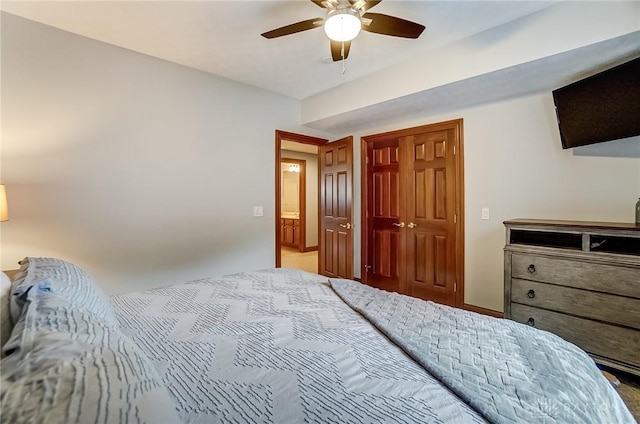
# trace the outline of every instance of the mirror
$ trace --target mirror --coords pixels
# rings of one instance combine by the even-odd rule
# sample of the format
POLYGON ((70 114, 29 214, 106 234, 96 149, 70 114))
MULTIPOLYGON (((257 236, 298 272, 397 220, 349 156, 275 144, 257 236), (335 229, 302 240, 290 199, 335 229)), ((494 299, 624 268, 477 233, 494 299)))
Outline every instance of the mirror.
POLYGON ((300 178, 299 165, 291 163, 282 162, 281 209, 282 218, 287 218, 298 219, 300 214, 299 189, 300 191, 299 182, 300 178), (295 171, 294 167, 298 167, 298 172, 295 171))

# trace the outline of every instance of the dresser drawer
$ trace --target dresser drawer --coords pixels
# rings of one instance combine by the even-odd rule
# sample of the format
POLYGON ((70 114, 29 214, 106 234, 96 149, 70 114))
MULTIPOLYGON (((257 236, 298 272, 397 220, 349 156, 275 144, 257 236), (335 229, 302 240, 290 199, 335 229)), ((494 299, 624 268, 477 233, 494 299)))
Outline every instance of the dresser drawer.
POLYGON ((530 306, 543 308, 578 316, 640 329, 640 299, 631 298, 590 291, 512 278, 511 301, 530 306))
POLYGON ((640 268, 625 267, 593 263, 577 260, 555 258, 528 254, 514 253, 511 258, 512 264, 511 275, 515 278, 537 281, 616 294, 629 297, 640 298, 640 268))
POLYGON ((614 358, 640 368, 640 331, 607 324, 514 303, 511 307, 511 320, 531 325, 539 329, 549 331, 578 346, 589 353, 607 358, 614 358))

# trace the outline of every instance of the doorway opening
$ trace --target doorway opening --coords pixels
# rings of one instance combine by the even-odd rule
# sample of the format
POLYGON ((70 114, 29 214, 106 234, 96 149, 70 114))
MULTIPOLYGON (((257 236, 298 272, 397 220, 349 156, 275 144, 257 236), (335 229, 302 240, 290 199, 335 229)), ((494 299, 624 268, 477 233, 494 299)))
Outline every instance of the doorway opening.
POLYGON ((276 130, 276 187, 275 191, 276 219, 275 244, 276 267, 282 267, 299 269, 318 274, 319 199, 318 192, 318 148, 329 140, 276 130))

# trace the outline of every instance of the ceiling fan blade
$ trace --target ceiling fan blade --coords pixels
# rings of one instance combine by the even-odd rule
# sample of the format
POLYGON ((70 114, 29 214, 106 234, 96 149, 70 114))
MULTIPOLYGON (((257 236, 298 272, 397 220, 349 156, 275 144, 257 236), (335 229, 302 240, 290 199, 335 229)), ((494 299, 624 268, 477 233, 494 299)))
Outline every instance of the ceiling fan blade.
MULTIPOLYGON (((339 61, 343 59, 342 54, 342 49, 343 43, 338 41, 330 40, 332 58, 334 62, 339 61)), ((350 49, 351 41, 345 41, 344 44, 344 59, 347 59, 350 49)))
POLYGON ((361 10, 359 11, 364 12, 382 2, 382 0, 349 0, 353 8, 356 9, 361 10))
POLYGON ((367 25, 363 25, 362 30, 375 33, 392 36, 415 39, 419 37, 425 28, 425 26, 399 18, 387 15, 375 13, 365 13, 362 17, 365 19, 369 19, 372 21, 367 25))
POLYGON ((314 3, 320 7, 325 8, 333 9, 337 8, 339 4, 339 0, 310 0, 314 3))
POLYGON ((316 28, 321 27, 324 20, 323 18, 314 18, 289 25, 266 32, 260 35, 266 38, 270 39, 283 36, 292 34, 316 28))

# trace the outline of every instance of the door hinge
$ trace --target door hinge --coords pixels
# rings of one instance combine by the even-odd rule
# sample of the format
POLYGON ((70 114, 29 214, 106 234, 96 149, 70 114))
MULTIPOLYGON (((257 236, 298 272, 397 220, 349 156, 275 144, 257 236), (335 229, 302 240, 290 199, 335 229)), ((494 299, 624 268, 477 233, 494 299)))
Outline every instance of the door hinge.
POLYGON ((366 156, 366 164, 369 164, 369 158, 370 157, 366 156))
POLYGON ((457 293, 457 282, 454 282, 454 293, 457 293))
POLYGON ((453 216, 454 220, 454 224, 458 223, 457 222, 457 214, 454 214, 454 218, 453 216))
POLYGON ((453 154, 456 155, 456 146, 454 143, 453 148, 453 154))

